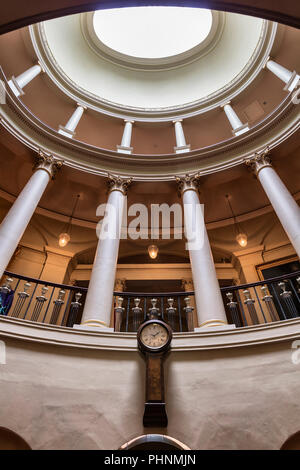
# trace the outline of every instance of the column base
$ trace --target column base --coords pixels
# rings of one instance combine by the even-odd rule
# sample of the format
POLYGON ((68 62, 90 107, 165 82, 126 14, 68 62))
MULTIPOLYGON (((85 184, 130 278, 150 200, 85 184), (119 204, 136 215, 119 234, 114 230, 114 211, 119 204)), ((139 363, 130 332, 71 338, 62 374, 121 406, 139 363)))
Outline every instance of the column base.
POLYGON ((67 137, 71 138, 75 135, 75 131, 72 131, 66 128, 65 126, 59 125, 59 128, 58 133, 67 137))
POLYGON ((284 88, 284 91, 292 92, 296 87, 300 78, 296 71, 294 71, 290 79, 286 84, 284 88))
POLYGON ((129 154, 131 154, 133 150, 133 147, 129 147, 120 145, 117 145, 117 149, 118 153, 129 154))
POLYGON ((238 136, 250 130, 249 129, 248 123, 246 123, 241 126, 233 130, 232 131, 233 135, 238 136))
POLYGON ((190 151, 190 144, 182 146, 174 147, 174 152, 177 153, 185 153, 190 151))
POLYGON ((233 324, 229 324, 222 320, 215 319, 211 319, 206 321, 199 325, 199 327, 194 329, 195 332, 199 332, 199 331, 203 332, 204 329, 207 328, 211 331, 223 329, 229 330, 227 329, 233 329, 237 327, 233 324))
POLYGON ((17 82, 16 78, 13 76, 12 75, 11 80, 8 81, 8 84, 14 93, 17 97, 22 96, 26 93, 20 87, 17 82))
POLYGON ((85 330, 101 332, 114 332, 114 328, 110 328, 107 324, 102 321, 94 319, 90 319, 81 324, 74 324, 73 327, 74 329, 85 330))

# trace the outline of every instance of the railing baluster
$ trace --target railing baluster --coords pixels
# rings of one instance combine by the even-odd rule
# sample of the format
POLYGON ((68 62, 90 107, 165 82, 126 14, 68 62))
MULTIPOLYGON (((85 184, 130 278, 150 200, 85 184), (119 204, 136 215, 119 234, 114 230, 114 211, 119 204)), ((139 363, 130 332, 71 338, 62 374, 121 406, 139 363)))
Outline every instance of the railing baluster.
POLYGON ((178 300, 177 301, 178 305, 178 309, 179 323, 179 330, 180 332, 184 331, 182 329, 182 325, 181 308, 181 298, 182 297, 178 296, 178 300))
POLYGON ((128 332, 129 326, 129 319, 130 307, 130 303, 131 297, 128 297, 127 302, 126 320, 126 324, 125 331, 128 332))
POLYGON ((265 322, 266 324, 267 322, 267 321, 265 317, 264 313, 259 297, 257 293, 256 287, 254 286, 253 286, 256 297, 257 298, 260 309, 263 316, 263 318, 265 322))
POLYGON ((251 296, 250 291, 246 289, 246 290, 243 291, 243 293, 245 297, 244 304, 246 304, 252 321, 253 325, 260 323, 258 321, 257 313, 254 305, 255 301, 255 300, 251 298, 251 296))
POLYGON ((281 299, 282 299, 288 310, 288 311, 292 318, 294 318, 298 317, 298 312, 293 299, 291 291, 287 291, 286 288, 286 283, 287 282, 283 281, 278 283, 278 287, 283 291, 279 294, 281 299))
POLYGON ((272 289, 275 299, 276 299, 282 314, 285 320, 286 319, 287 319, 286 315, 282 306, 275 287, 272 282, 270 285, 272 289))
POLYGON ((48 291, 48 287, 44 286, 43 286, 41 290, 41 295, 36 297, 36 303, 34 307, 33 312, 31 316, 31 321, 38 321, 39 316, 44 305, 47 300, 46 296, 45 296, 48 291))
POLYGON ((50 299, 49 299, 47 307, 43 318, 42 323, 44 323, 47 316, 47 315, 51 301, 55 290, 55 286, 54 286, 51 293, 50 299))
POLYGON ((248 326, 248 323, 245 314, 241 298, 240 299, 240 294, 239 290, 236 290, 236 296, 238 303, 238 304, 240 308, 241 315, 244 323, 244 326, 248 326))
POLYGON ((273 301, 273 296, 268 293, 268 289, 266 286, 262 286, 261 289, 263 296, 262 300, 264 301, 266 305, 272 321, 278 321, 279 317, 277 319, 276 315, 278 315, 273 301))
MULTIPOLYGON (((289 279, 288 281, 297 299, 297 300, 299 303, 300 305, 300 297, 298 295, 297 291, 294 286, 291 280, 289 279)), ((300 290, 299 288, 299 292, 300 294, 300 290)))
POLYGON ((17 293, 18 297, 18 299, 16 303, 13 311, 11 315, 13 317, 14 317, 18 318, 26 301, 30 295, 27 291, 30 289, 31 285, 30 283, 26 282, 24 284, 24 290, 20 292, 17 293))
POLYGON ((52 324, 57 324, 57 322, 63 303, 64 305, 65 290, 61 289, 60 289, 58 294, 58 298, 57 299, 53 301, 54 305, 49 323, 52 324))
POLYGON ((144 321, 148 320, 147 319, 147 297, 144 297, 144 321))
POLYGON ((227 304, 228 307, 230 311, 231 316, 234 323, 237 327, 239 327, 241 326, 239 318, 237 306, 237 302, 234 302, 233 299, 233 295, 231 292, 227 292, 226 295, 229 301, 227 304))
POLYGON ((172 298, 168 298, 167 301, 169 306, 166 310, 167 314, 168 323, 171 327, 174 332, 175 330, 175 321, 176 309, 173 305, 174 303, 174 299, 172 298))
POLYGON ((64 324, 67 312, 70 304, 72 291, 70 289, 69 291, 68 298, 66 304, 63 315, 61 322, 61 326, 64 326, 64 324))
POLYGON ((27 307, 24 314, 23 318, 25 319, 26 316, 28 311, 29 311, 30 305, 31 307, 32 300, 35 294, 38 284, 36 283, 32 294, 27 307))

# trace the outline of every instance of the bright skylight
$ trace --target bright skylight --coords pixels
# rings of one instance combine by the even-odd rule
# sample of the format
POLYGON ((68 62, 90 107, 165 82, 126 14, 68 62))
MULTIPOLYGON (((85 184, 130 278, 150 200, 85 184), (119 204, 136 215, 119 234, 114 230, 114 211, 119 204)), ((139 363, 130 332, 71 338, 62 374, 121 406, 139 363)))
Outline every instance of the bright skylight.
POLYGON ((100 40, 107 46, 119 52, 130 56, 144 58, 159 58, 172 56, 185 52, 205 40, 210 31, 212 23, 212 15, 210 10, 196 8, 176 7, 132 7, 128 8, 114 9, 96 11, 94 15, 94 30, 100 40))

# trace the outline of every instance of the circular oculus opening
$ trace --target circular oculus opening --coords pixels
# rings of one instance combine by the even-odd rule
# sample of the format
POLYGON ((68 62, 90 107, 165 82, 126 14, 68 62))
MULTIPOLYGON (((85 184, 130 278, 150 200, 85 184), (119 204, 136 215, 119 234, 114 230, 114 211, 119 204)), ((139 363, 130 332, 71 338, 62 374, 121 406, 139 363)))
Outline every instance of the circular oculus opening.
POLYGON ((93 27, 98 39, 108 47, 122 54, 138 58, 155 59, 170 57, 186 52, 203 42, 210 33, 212 25, 212 15, 211 10, 182 7, 149 7, 133 7, 95 11, 93 18, 93 27))

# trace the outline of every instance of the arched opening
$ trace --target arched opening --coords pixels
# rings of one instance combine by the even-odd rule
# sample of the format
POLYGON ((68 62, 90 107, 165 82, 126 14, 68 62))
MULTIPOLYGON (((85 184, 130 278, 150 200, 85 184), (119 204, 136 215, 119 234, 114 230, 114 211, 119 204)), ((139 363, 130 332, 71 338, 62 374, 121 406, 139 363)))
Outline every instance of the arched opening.
POLYGON ((300 450, 300 431, 298 431, 298 432, 294 434, 287 439, 282 446, 280 450, 300 450))
POLYGON ((191 449, 178 440, 169 436, 158 434, 146 434, 133 439, 131 441, 127 442, 120 447, 120 450, 145 450, 149 451, 166 450, 189 450, 191 449))
POLYGON ((0 427, 0 450, 31 450, 31 448, 23 438, 14 432, 6 428, 2 427, 0 427))

